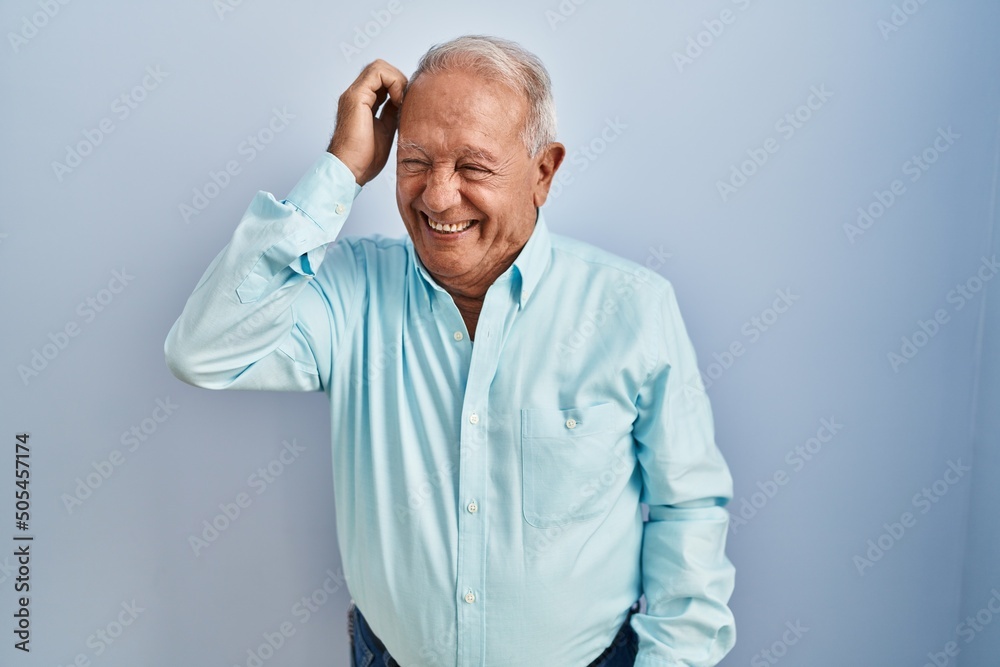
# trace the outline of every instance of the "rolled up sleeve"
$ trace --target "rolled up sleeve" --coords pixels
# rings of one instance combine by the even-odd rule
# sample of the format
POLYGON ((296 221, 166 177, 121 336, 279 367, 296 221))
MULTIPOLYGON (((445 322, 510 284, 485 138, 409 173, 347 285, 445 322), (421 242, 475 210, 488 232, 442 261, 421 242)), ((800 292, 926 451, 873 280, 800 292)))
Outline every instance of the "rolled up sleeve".
POLYGON ((324 152, 283 201, 268 193, 258 191, 234 232, 233 237, 205 271, 168 334, 163 347, 167 364, 177 378, 194 385, 210 389, 321 390, 329 379, 335 347, 350 323, 363 285, 352 245, 344 241, 336 242, 360 189, 349 169, 333 155, 324 152), (316 281, 318 268, 325 262, 323 288, 316 281))
POLYGON ((712 410, 698 370, 695 352, 681 317, 672 286, 666 284, 658 308, 658 326, 650 336, 649 349, 655 350, 655 361, 637 399, 638 416, 633 429, 643 481, 642 502, 649 505, 649 520, 645 523, 641 559, 643 588, 647 603, 644 613, 634 615, 631 622, 640 640, 636 667, 711 666, 721 661, 735 643, 735 624, 728 602, 734 587, 734 568, 724 552, 729 519, 726 506, 732 497, 732 476, 715 442, 712 410))

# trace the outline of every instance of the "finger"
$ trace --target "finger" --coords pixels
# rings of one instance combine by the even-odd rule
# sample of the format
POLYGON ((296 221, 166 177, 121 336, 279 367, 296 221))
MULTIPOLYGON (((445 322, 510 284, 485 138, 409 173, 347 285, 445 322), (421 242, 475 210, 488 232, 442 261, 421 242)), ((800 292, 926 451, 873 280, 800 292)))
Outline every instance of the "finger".
POLYGON ((399 108, 390 98, 383 106, 380 113, 377 118, 377 122, 385 132, 391 136, 396 131, 398 124, 399 108))
POLYGON ((407 77, 400 71, 393 67, 388 77, 382 76, 383 84, 388 88, 389 96, 397 106, 402 104, 404 91, 407 84, 407 77))
POLYGON ((397 68, 382 60, 376 60, 368 66, 362 76, 365 80, 365 85, 371 90, 376 91, 382 88, 386 89, 390 98, 398 105, 402 103, 403 93, 408 78, 397 68))
POLYGON ((375 101, 372 107, 373 117, 386 100, 388 96, 388 91, 384 88, 380 88, 377 92, 375 97, 375 101))

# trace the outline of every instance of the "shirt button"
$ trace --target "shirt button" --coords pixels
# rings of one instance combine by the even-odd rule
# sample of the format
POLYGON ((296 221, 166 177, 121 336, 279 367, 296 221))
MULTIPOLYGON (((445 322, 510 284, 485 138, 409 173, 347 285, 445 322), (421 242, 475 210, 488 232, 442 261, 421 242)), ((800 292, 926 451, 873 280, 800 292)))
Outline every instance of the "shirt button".
POLYGON ((478 510, 477 502, 473 501, 468 504, 467 508, 470 513, 476 513, 478 510))
POLYGON ((343 213, 345 209, 344 205, 338 203, 335 208, 335 213, 339 215, 343 213))
POLYGON ((475 600, 475 596, 473 592, 469 590, 464 597, 464 598, 466 602, 472 604, 475 600))
POLYGON ((474 412, 469 415, 469 420, 471 424, 477 424, 479 421, 479 417, 477 413, 474 412))
POLYGON ((570 429, 574 429, 577 425, 577 423, 575 419, 570 418, 565 423, 566 427, 570 429))
POLYGON ((455 331, 453 335, 455 341, 461 341, 464 337, 462 332, 460 331, 455 331))

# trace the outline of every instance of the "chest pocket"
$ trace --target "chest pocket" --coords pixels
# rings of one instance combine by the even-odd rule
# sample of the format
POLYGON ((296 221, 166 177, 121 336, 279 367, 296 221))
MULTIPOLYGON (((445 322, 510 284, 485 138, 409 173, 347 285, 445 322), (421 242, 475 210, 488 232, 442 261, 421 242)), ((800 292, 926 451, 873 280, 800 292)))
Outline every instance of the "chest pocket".
POLYGON ((530 525, 541 528, 561 525, 593 518, 605 512, 610 502, 608 490, 618 481, 624 483, 634 467, 634 455, 629 452, 628 461, 614 454, 616 446, 626 430, 630 430, 630 424, 624 425, 622 414, 613 403, 606 403, 590 407, 566 409, 521 409, 522 494, 524 519, 530 525))

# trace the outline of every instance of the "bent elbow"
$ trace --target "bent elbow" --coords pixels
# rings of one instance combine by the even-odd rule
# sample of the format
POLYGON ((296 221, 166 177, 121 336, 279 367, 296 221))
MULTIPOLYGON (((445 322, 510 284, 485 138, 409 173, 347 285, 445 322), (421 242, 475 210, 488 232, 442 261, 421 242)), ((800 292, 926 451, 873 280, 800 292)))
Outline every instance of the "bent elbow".
POLYGON ((187 346, 176 338, 176 325, 170 331, 164 342, 164 356, 165 362, 172 375, 183 382, 196 387, 209 389, 216 388, 212 383, 210 377, 198 368, 193 351, 187 349, 187 346))
POLYGON ((166 364, 173 376, 186 383, 195 386, 200 386, 198 376, 193 367, 188 361, 187 356, 179 352, 169 336, 164 343, 164 356, 166 364))

